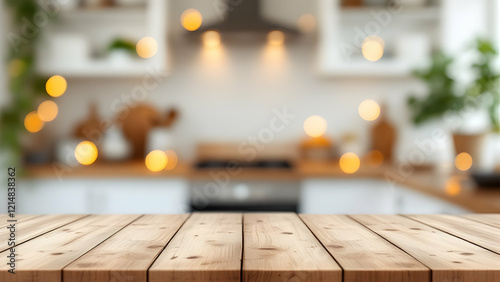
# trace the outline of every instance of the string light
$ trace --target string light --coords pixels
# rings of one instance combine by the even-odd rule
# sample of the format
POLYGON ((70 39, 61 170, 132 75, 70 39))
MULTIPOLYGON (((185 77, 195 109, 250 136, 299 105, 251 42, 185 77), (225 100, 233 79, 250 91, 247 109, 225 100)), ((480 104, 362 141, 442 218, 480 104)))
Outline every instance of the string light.
POLYGON ((168 160, 167 157, 166 153, 160 150, 154 150, 149 153, 146 157, 145 162, 146 166, 150 171, 154 172, 158 172, 164 169, 167 165, 168 160))
POLYGON ((305 121, 303 126, 304 128, 305 133, 309 136, 314 138, 323 136, 327 129, 327 123, 325 119, 320 116, 316 115, 315 115, 308 117, 305 121))
POLYGON ((47 80, 46 85, 46 90, 49 95, 53 97, 58 97, 62 95, 66 92, 67 88, 67 82, 65 78, 59 75, 54 75, 47 80))
POLYGON ((198 10, 194 9, 189 9, 185 11, 184 11, 181 16, 181 23, 184 28, 189 31, 194 31, 200 28, 201 24, 202 24, 203 18, 201 14, 198 10))
POLYGON ((83 165, 89 165, 93 164, 96 160, 98 156, 98 150, 96 146, 93 142, 89 141, 81 141, 83 142, 79 143, 75 149, 75 157, 78 162, 83 165))

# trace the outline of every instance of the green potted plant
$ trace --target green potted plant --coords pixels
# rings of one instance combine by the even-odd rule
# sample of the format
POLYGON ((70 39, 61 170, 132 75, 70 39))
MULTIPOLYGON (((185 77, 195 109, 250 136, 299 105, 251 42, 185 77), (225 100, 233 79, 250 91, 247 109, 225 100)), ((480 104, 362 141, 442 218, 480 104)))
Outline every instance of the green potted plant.
POLYGON ((432 55, 432 61, 429 69, 417 70, 413 71, 414 76, 422 80, 426 85, 428 89, 428 93, 426 97, 420 98, 413 96, 409 97, 408 104, 413 114, 412 119, 414 124, 419 125, 436 118, 440 118, 449 111, 460 112, 464 107, 464 101, 463 96, 455 94, 455 80, 449 74, 449 69, 454 60, 442 52, 437 52, 432 55))
MULTIPOLYGON (((495 163, 495 159, 498 155, 500 150, 498 144, 500 141, 500 95, 499 86, 500 73, 494 69, 493 64, 498 55, 497 49, 491 41, 483 39, 477 39, 474 46, 476 53, 476 59, 472 66, 474 76, 474 80, 472 84, 468 89, 466 95, 477 101, 477 105, 485 109, 488 113, 490 130, 482 135, 483 139, 490 142, 482 142, 477 150, 481 151, 482 169, 490 170, 494 169, 495 163)), ((463 142, 458 135, 454 137, 455 147, 459 150, 460 142, 463 142)))
MULTIPOLYGON (((432 65, 427 69, 415 71, 414 75, 426 83, 428 90, 428 94, 422 98, 411 96, 407 102, 412 111, 414 124, 419 125, 434 119, 443 117, 448 114, 460 115, 467 110, 487 110, 493 132, 500 132, 500 118, 499 113, 500 95, 498 89, 498 80, 500 76, 493 70, 492 63, 498 53, 492 43, 486 40, 478 39, 474 47, 477 53, 477 58, 471 68, 474 74, 472 85, 462 92, 457 88, 455 79, 449 75, 454 59, 439 51, 432 56, 432 65)), ((469 154, 474 161, 476 167, 484 168, 485 162, 483 152, 488 131, 464 132, 454 127, 453 138, 456 154, 464 152, 469 154)), ((462 121, 467 119, 462 117, 462 121)))

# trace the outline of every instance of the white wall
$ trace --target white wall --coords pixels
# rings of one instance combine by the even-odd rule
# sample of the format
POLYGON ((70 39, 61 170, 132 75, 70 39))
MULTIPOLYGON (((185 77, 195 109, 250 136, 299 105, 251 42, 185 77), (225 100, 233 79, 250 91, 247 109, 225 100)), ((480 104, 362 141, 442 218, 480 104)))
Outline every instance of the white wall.
MULTIPOLYGON (((297 116, 286 129, 275 136, 275 141, 298 142, 304 137, 302 124, 307 117, 315 114, 323 116, 329 123, 327 134, 338 139, 343 133, 353 132, 365 139, 370 124, 360 118, 357 111, 358 104, 365 99, 373 99, 387 102, 391 119, 400 128, 408 128, 409 114, 406 105, 407 94, 416 88, 415 81, 404 79, 332 79, 319 77, 315 72, 316 41, 314 37, 303 36, 289 41, 282 50, 270 50, 266 48, 265 35, 239 37, 223 37, 224 45, 219 51, 206 51, 197 39, 182 36, 174 38, 172 72, 162 85, 148 95, 147 101, 162 110, 174 105, 180 109, 181 118, 174 128, 180 154, 185 157, 191 157, 192 150, 197 142, 210 141, 241 141, 267 127, 275 109, 286 108, 297 116)), ((112 102, 123 94, 129 93, 140 80, 120 79, 70 79, 68 92, 58 100, 61 115, 47 127, 59 137, 69 135, 77 122, 86 117, 88 103, 98 100, 100 113, 103 117, 112 115, 112 102)))

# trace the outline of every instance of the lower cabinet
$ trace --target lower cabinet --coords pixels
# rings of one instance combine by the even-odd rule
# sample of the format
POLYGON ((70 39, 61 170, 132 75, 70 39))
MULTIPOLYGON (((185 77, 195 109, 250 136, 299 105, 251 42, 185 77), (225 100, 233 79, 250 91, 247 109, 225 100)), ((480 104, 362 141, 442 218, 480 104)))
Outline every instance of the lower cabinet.
MULTIPOLYGON (((106 214, 177 213, 190 212, 190 186, 187 179, 177 178, 161 179, 139 178, 127 178, 122 180, 112 179, 65 179, 61 182, 56 179, 19 180, 17 187, 17 213, 24 214, 53 214, 72 213, 85 214, 89 213, 106 214)), ((468 212, 454 205, 401 186, 392 186, 383 180, 375 179, 306 179, 301 182, 300 189, 299 212, 317 214, 381 214, 408 213, 417 214, 434 213, 457 214, 468 212)), ((7 201, 0 201, 0 210, 6 210, 7 201)))
POLYGON ((382 180, 374 179, 307 179, 302 182, 301 189, 301 195, 299 205, 299 212, 303 213, 322 214, 380 214, 413 213, 419 214, 434 213, 456 214, 468 212, 466 210, 451 204, 401 186, 395 186, 382 180))
POLYGON ((23 180, 18 183, 17 196, 18 213, 27 214, 81 213, 90 213, 107 214, 114 213, 127 214, 150 213, 180 213, 189 212, 189 186, 187 181, 183 179, 148 179, 135 178, 122 180, 76 179, 66 179, 62 181, 54 180, 23 180))

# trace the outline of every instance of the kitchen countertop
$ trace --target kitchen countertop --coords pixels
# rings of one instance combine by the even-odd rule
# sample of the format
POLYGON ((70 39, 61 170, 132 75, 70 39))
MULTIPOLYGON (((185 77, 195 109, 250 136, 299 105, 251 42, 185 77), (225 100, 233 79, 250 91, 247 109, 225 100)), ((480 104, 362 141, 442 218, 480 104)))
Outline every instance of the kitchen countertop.
MULTIPOLYGON (((296 163, 295 167, 291 170, 281 169, 267 170, 257 169, 243 169, 239 171, 224 169, 218 171, 227 174, 233 179, 268 180, 300 180, 306 178, 369 178, 384 179, 401 185, 459 206, 474 212, 500 212, 500 189, 477 189, 465 173, 455 174, 441 174, 429 169, 415 169, 411 171, 401 171, 396 167, 388 165, 378 167, 362 166, 355 174, 347 174, 342 171, 336 162, 326 162, 322 163, 301 161, 296 163)), ((130 162, 126 163, 96 163, 90 166, 80 167, 67 170, 56 170, 48 165, 27 167, 27 178, 104 178, 143 177, 166 178, 184 178, 200 180, 212 179, 209 170, 194 170, 191 163, 179 163, 175 169, 156 173, 148 171, 143 162, 130 162)))
MULTIPOLYGON (((7 271, 13 266, 5 263, 0 266, 0 280, 6 282, 32 281, 37 282, 135 281, 140 282, 192 281, 261 282, 277 281, 352 282, 362 281, 383 282, 391 281, 406 282, 420 282, 443 281, 468 282, 473 281, 500 282, 500 246, 497 235, 500 230, 500 214, 473 214, 460 216, 442 215, 299 215, 292 213, 195 213, 171 215, 51 215, 10 217, 6 214, 0 215, 0 226, 13 224, 6 219, 17 220, 18 234, 16 238, 15 263, 22 260, 14 275, 7 271)), ((0 256, 6 258, 11 252, 7 245, 9 230, 2 227, 0 256)))

